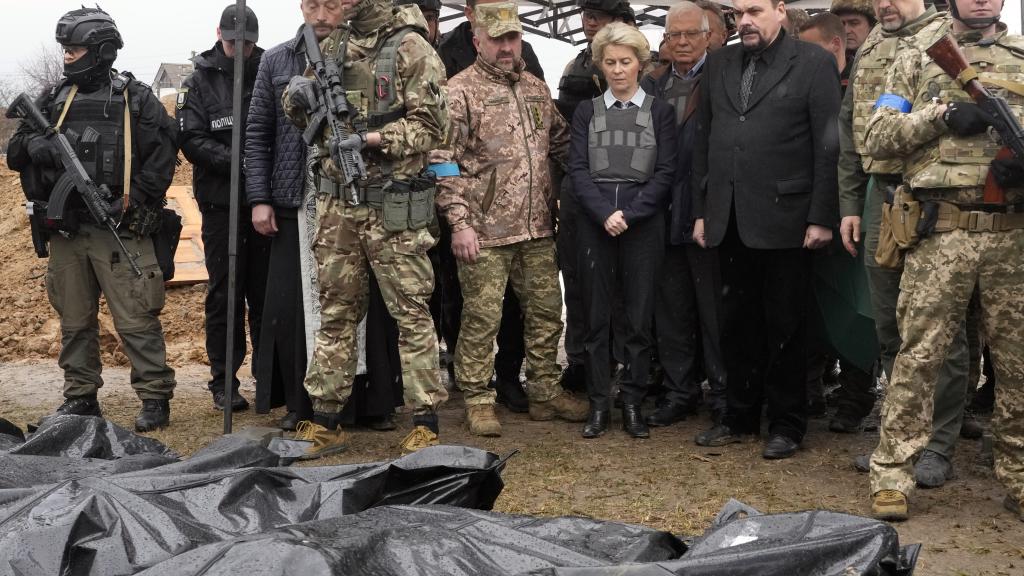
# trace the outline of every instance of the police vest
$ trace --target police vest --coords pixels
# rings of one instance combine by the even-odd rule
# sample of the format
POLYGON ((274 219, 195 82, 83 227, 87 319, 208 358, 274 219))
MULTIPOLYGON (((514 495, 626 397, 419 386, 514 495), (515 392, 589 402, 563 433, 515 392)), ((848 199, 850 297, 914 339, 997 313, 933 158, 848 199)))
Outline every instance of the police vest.
MULTIPOLYGON (((890 34, 882 30, 881 25, 877 25, 860 49, 853 80, 853 119, 852 126, 855 149, 861 156, 864 172, 870 174, 900 174, 903 169, 903 161, 896 159, 876 160, 867 153, 865 141, 867 125, 873 113, 876 102, 883 92, 887 74, 901 47, 906 48, 906 44, 900 40, 905 34, 890 34)), ((949 28, 949 21, 945 18, 941 17, 930 22, 915 34, 914 43, 926 47, 945 34, 949 28)))
POLYGON ((640 107, 632 106, 624 110, 617 107, 606 108, 603 96, 593 99, 594 114, 590 122, 588 134, 589 162, 590 174, 594 182, 633 182, 644 183, 652 177, 657 157, 657 143, 651 113, 653 98, 648 95, 640 107))
MULTIPOLYGON (((907 158, 904 178, 914 189, 929 188, 971 188, 984 186, 990 163, 1001 147, 987 132, 969 137, 959 137, 947 132, 930 145, 920 148, 907 158)), ((1024 97, 987 81, 1019 82, 1024 66, 1024 56, 1014 54, 1009 48, 1024 50, 1024 37, 1004 37, 995 43, 986 45, 971 44, 961 45, 965 58, 979 75, 979 79, 995 96, 1003 97, 1020 122, 1024 122, 1024 97)), ((935 95, 944 102, 963 102, 972 100, 937 64, 926 58, 914 102, 920 104, 930 102, 935 95)))

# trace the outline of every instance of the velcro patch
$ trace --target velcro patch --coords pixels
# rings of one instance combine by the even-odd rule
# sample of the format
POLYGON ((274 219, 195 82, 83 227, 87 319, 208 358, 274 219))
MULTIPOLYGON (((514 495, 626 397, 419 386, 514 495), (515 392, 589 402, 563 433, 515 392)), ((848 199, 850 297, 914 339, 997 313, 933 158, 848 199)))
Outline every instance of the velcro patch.
POLYGON ((181 89, 177 94, 176 101, 176 109, 180 110, 184 107, 189 89, 186 87, 181 89))

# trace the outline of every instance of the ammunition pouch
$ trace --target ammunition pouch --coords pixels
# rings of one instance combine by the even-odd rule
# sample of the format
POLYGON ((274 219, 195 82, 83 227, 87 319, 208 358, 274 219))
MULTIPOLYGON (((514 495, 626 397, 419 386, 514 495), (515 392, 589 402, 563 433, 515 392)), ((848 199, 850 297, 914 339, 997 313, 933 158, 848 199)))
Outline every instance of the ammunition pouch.
POLYGON ((383 187, 383 201, 381 209, 381 220, 386 231, 393 232, 401 232, 407 230, 417 230, 425 228, 433 223, 435 215, 434 207, 436 188, 436 181, 431 175, 420 175, 408 181, 392 180, 383 187))

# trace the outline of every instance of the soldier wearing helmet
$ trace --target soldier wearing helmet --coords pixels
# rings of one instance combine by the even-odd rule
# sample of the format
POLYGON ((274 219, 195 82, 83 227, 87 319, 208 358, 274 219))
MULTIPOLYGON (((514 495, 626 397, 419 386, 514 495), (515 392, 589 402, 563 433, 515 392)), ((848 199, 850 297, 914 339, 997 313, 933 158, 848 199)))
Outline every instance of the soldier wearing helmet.
MULTIPOLYGON (((118 224, 117 231, 129 253, 125 255, 107 229, 94 220, 77 193, 72 191, 58 229, 51 229, 46 284, 50 301, 60 317, 62 346, 58 362, 64 373, 64 400, 57 413, 101 416, 96 392, 102 385, 98 325, 99 295, 103 293, 131 368, 131 384, 144 404, 135 424, 136 431, 148 431, 168 426, 170 401, 175 385, 175 372, 168 366, 159 314, 164 302, 164 278, 157 260, 152 235, 160 225, 161 211, 176 162, 175 125, 149 87, 135 80, 131 74, 112 69, 123 40, 111 16, 98 8, 84 8, 66 13, 57 24, 56 39, 64 49, 64 80, 42 95, 36 103, 45 117, 68 139, 92 180, 109 191, 109 210, 118 224), (139 276, 129 267, 132 256, 143 273, 139 276)), ((52 138, 37 133, 28 123, 22 123, 8 146, 8 165, 21 173, 26 195, 45 202, 62 183, 65 170, 52 138)))

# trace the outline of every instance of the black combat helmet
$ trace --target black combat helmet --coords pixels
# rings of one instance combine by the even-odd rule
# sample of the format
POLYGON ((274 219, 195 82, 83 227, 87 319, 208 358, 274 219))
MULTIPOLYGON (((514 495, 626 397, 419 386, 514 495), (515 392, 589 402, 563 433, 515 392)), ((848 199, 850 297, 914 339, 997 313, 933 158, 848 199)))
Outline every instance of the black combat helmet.
POLYGON ((582 10, 594 10, 606 13, 614 17, 618 17, 630 23, 635 17, 634 13, 630 6, 628 0, 577 0, 577 6, 582 10))
POLYGON ((87 48, 87 53, 80 59, 64 66, 64 74, 71 81, 77 83, 87 83, 108 73, 117 56, 117 50, 123 47, 123 41, 114 21, 108 13, 98 8, 83 8, 65 14, 58 22, 55 35, 57 41, 63 46, 81 46, 87 48))

